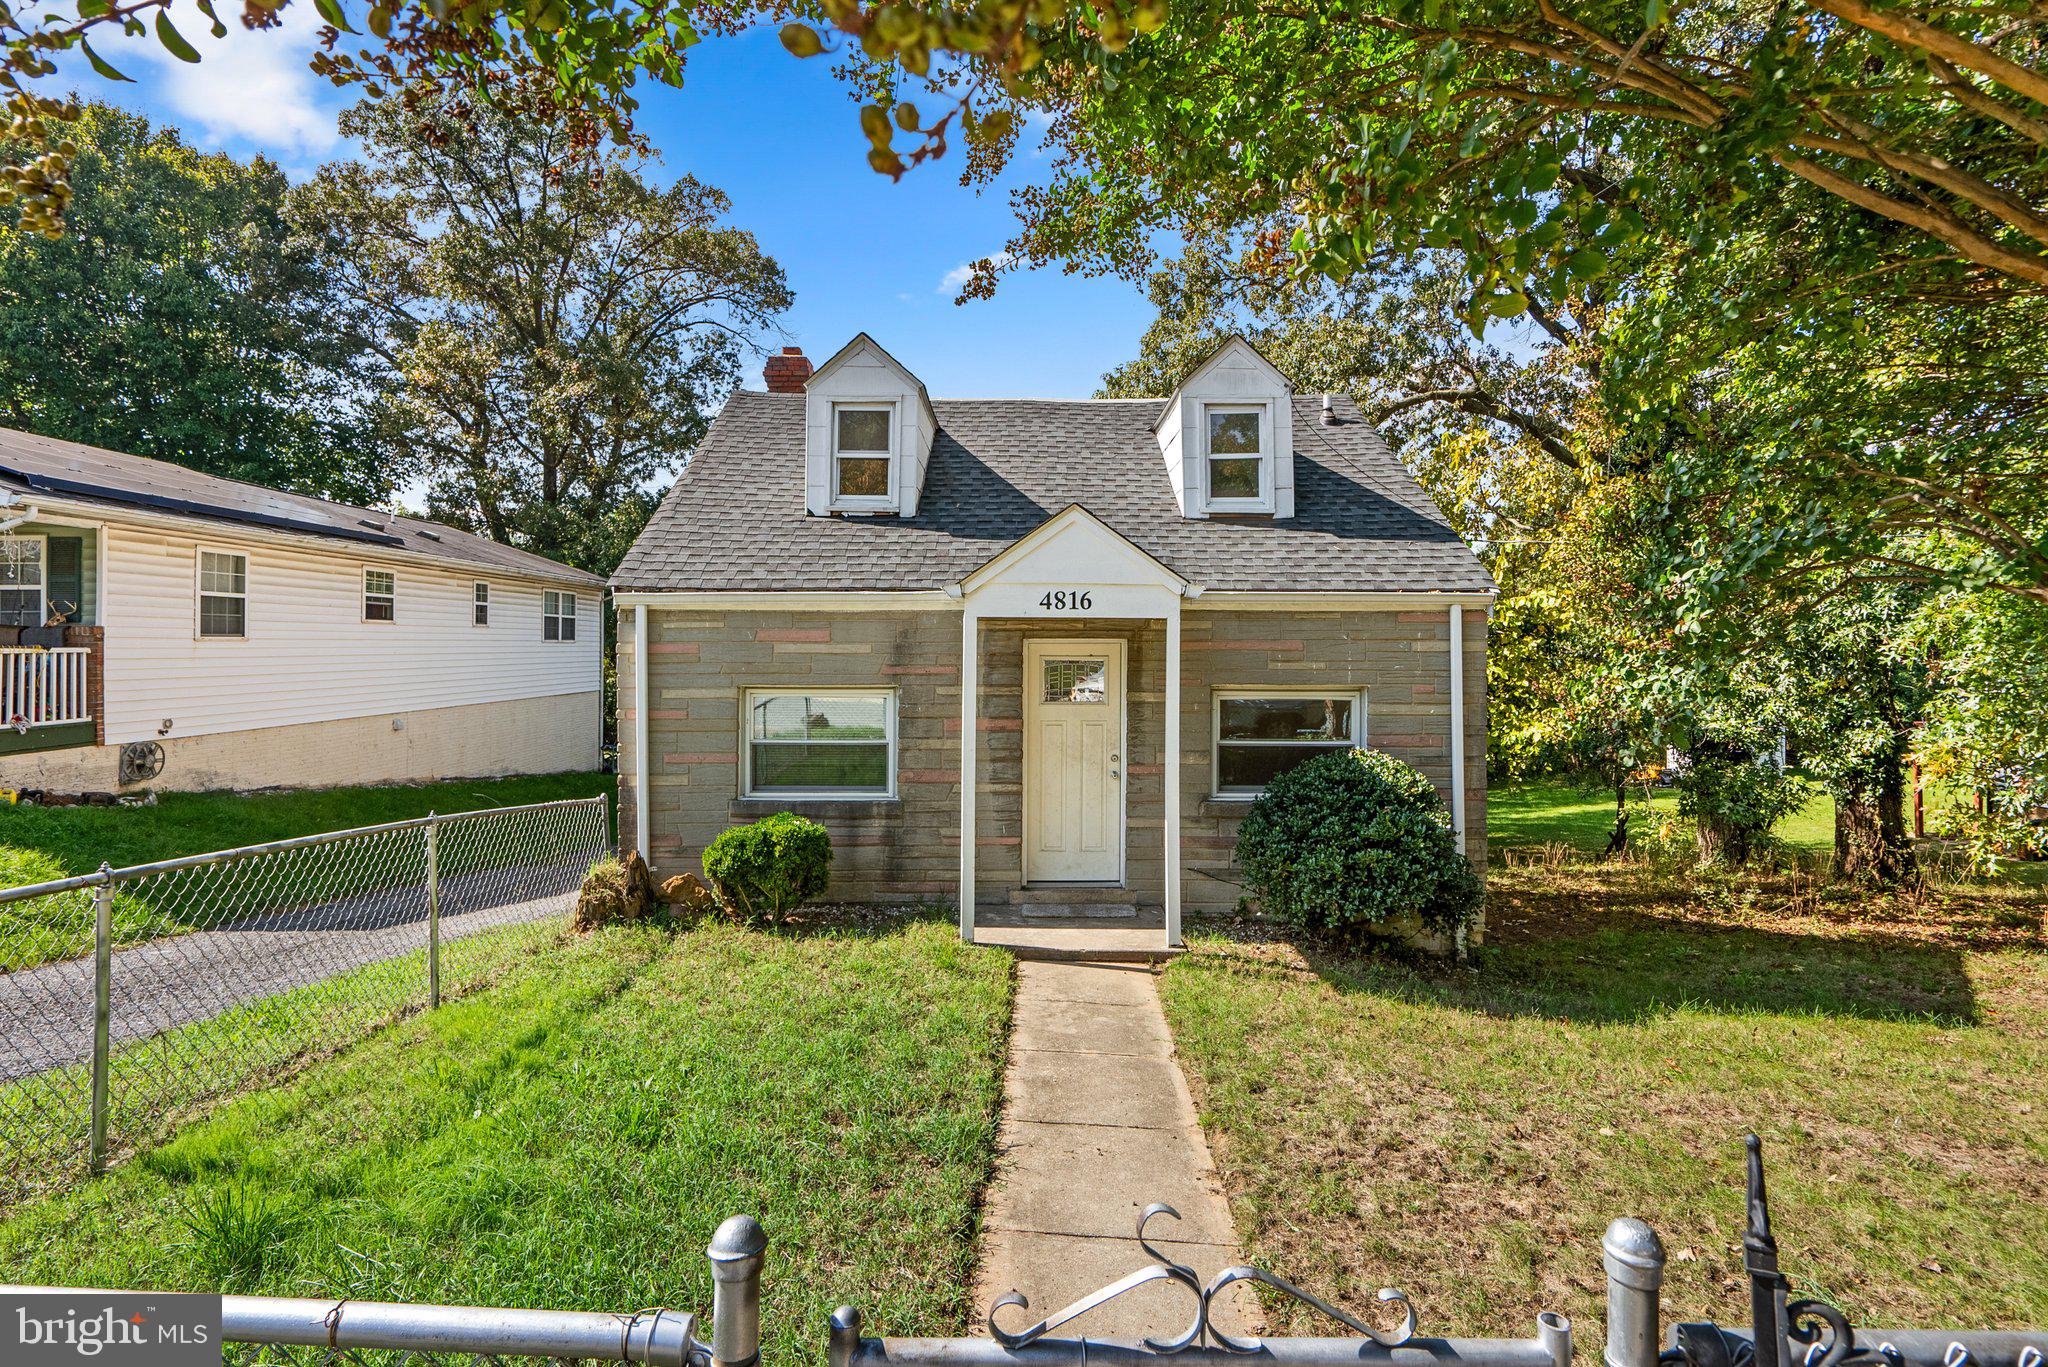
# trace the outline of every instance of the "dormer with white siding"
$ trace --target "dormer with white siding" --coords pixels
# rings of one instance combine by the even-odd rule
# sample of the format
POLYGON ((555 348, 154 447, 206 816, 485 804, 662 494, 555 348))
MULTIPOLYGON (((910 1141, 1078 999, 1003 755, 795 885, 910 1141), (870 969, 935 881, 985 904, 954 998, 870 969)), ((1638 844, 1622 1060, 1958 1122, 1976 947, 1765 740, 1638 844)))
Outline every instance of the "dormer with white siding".
POLYGON ((1293 385, 1242 336, 1232 336, 1176 387, 1154 427, 1180 513, 1189 518, 1241 515, 1291 519, 1294 515, 1293 385))
POLYGON ((815 516, 914 516, 918 509, 937 424, 925 386, 865 333, 860 333, 804 381, 806 400, 806 507, 815 516))

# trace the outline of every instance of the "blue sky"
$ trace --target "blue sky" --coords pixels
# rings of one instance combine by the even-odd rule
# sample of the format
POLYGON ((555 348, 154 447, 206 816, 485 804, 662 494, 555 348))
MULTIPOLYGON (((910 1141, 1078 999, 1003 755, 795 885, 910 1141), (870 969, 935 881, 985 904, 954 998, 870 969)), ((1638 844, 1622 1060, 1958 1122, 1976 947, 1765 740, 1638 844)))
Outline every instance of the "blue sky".
MULTIPOLYGON (((819 362, 859 330, 867 330, 921 377, 936 396, 1076 397, 1091 394, 1103 371, 1133 355, 1151 310, 1131 284, 1044 271, 1007 277, 996 299, 956 306, 948 277, 966 263, 1001 250, 1015 222, 1003 190, 977 194, 958 185, 959 155, 893 182, 868 170, 853 102, 831 74, 829 57, 800 62, 784 52, 772 31, 727 39, 710 39, 692 51, 683 90, 642 85, 640 124, 662 159, 655 176, 692 173, 731 196, 733 223, 751 229, 785 269, 797 296, 785 338, 819 362)), ((151 45, 111 43, 101 50, 137 82, 113 87, 87 75, 82 87, 181 128, 195 145, 245 155, 263 152, 299 176, 349 150, 333 128, 336 114, 351 98, 305 71, 315 19, 310 2, 290 5, 282 32, 245 34, 231 18, 228 38, 211 42, 195 13, 180 26, 206 59, 188 67, 151 45)), ((1027 157, 1012 171, 1012 184, 1046 175, 1046 163, 1027 157)))

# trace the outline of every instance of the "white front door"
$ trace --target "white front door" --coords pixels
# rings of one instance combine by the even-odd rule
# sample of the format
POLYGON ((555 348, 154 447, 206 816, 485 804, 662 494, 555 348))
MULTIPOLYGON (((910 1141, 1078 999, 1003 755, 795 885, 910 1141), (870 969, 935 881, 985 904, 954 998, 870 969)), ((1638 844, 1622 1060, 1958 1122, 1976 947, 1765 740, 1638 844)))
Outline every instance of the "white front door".
POLYGON ((1120 882, 1123 876, 1124 820, 1123 782, 1125 644, 1115 640, 1076 641, 1026 640, 1024 652, 1024 877, 1031 882, 1120 882))

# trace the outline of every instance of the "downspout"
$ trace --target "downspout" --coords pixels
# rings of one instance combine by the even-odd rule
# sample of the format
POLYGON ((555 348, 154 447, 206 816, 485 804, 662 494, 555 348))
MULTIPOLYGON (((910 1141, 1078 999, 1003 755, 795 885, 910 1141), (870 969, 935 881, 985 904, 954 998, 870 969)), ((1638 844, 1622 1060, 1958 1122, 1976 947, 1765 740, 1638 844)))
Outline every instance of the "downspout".
POLYGON ((648 758, 649 674, 649 611, 645 602, 635 606, 634 671, 634 759, 635 843, 642 860, 651 866, 649 821, 650 805, 648 787, 650 767, 648 758))

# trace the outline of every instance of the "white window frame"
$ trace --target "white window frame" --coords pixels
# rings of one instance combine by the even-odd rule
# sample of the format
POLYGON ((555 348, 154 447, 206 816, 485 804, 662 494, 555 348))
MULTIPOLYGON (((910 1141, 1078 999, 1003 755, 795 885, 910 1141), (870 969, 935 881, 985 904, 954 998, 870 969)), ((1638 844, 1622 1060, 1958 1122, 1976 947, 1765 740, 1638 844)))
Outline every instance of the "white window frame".
POLYGON ((194 619, 193 628, 195 640, 211 642, 248 640, 250 636, 249 608, 251 559, 248 552, 237 548, 202 543, 195 547, 194 573, 194 619), (203 629, 203 599, 207 597, 229 598, 240 597, 243 607, 243 632, 234 636, 205 633, 203 629), (244 589, 241 594, 223 593, 210 593, 204 589, 203 562, 207 553, 241 558, 244 589))
MULTIPOLYGON (((1212 693, 1210 733, 1210 798, 1215 801, 1248 802, 1256 800, 1264 791, 1225 791, 1222 787, 1220 757, 1224 743, 1220 737, 1222 705, 1227 701, 1306 698, 1318 700, 1349 697, 1353 700, 1353 738, 1340 745, 1345 750, 1367 748, 1367 690, 1363 688, 1333 688, 1246 685, 1216 688, 1212 693)), ((1320 745, 1334 751, 1341 747, 1337 742, 1323 743, 1296 740, 1240 741, 1227 742, 1234 746, 1261 746, 1320 745)))
POLYGON ((549 644, 575 644, 578 638, 574 630, 580 626, 580 606, 577 592, 564 590, 544 590, 542 597, 542 639, 549 644), (559 624, 566 619, 572 626, 571 634, 565 636, 560 633, 559 624), (551 624, 556 625, 556 634, 550 637, 547 630, 551 624), (565 601, 569 610, 565 613, 559 609, 565 601))
POLYGON ((900 406, 895 400, 845 400, 833 402, 830 407, 827 432, 829 506, 835 510, 852 511, 891 511, 898 508, 899 468, 901 440, 900 406), (883 412, 888 416, 888 444, 885 452, 861 451, 841 452, 839 445, 839 414, 850 411, 883 412), (881 496, 841 494, 839 484, 839 465, 842 455, 855 459, 885 459, 887 464, 887 492, 881 496))
MULTIPOLYGON (((17 536, 9 532, 5 534, 15 540, 37 542, 39 546, 38 557, 39 581, 36 586, 37 596, 37 609, 32 626, 41 626, 48 617, 50 606, 49 593, 48 534, 34 533, 17 536)), ((8 588, 17 589, 24 586, 15 585, 8 588)))
POLYGON ((397 571, 370 566, 364 566, 361 578, 361 593, 359 604, 362 622, 381 626, 395 625, 398 621, 396 610, 398 591, 397 571), (372 618, 369 614, 370 601, 373 597, 390 599, 392 611, 391 618, 372 618), (369 586, 371 574, 386 575, 392 583, 389 593, 373 593, 369 586))
POLYGON ((472 581, 471 626, 478 628, 486 628, 490 627, 490 585, 488 581, 472 581), (483 611, 480 619, 478 609, 483 611))
POLYGON ((1206 509, 1218 512, 1272 512, 1274 508, 1274 458, 1275 426, 1270 404, 1254 402, 1209 402, 1201 405, 1200 438, 1202 455, 1201 474, 1206 509), (1256 456, 1230 455, 1216 456, 1210 451, 1212 414, 1251 413, 1257 415, 1260 449, 1256 456), (1212 464, 1213 459, 1257 459, 1259 472, 1259 493, 1255 498, 1219 497, 1212 493, 1212 464))
MULTIPOLYGON (((898 691, 894 688, 849 686, 811 687, 799 685, 748 687, 742 691, 739 724, 741 797, 750 800, 782 802, 860 802, 895 801, 898 796, 898 772, 899 764, 898 691), (832 697, 869 697, 883 699, 887 781, 885 790, 756 790, 752 768, 751 714, 756 698, 775 696, 832 697)), ((870 741, 815 742, 806 743, 874 744, 870 741)))

